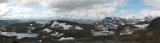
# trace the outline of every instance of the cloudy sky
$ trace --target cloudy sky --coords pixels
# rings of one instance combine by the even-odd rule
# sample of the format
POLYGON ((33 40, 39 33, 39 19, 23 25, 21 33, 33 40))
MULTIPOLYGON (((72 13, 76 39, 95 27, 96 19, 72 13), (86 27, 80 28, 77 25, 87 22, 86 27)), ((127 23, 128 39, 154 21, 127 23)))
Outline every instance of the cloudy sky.
POLYGON ((150 15, 155 16, 159 16, 160 14, 160 0, 0 0, 0 19, 67 19, 90 19, 95 20, 104 19, 106 17, 126 17, 126 18, 134 16, 140 18, 150 15))

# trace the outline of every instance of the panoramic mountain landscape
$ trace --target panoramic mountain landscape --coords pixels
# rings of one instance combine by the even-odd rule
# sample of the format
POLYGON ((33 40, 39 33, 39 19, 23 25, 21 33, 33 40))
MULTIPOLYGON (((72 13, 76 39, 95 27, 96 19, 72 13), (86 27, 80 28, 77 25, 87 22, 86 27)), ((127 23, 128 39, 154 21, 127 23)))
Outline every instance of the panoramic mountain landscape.
POLYGON ((0 0, 0 43, 160 43, 160 1, 158 0, 0 0))
POLYGON ((33 43, 40 40, 44 42, 45 43, 143 43, 148 43, 159 42, 156 40, 159 40, 158 30, 159 26, 158 26, 160 21, 159 20, 160 17, 154 18, 155 19, 147 17, 143 19, 136 19, 132 18, 128 19, 117 17, 106 17, 106 18, 100 21, 95 21, 91 23, 80 23, 75 21, 59 20, 53 20, 46 22, 38 22, 34 21, 30 22, 25 22, 18 20, 13 20, 16 21, 17 22, 12 22, 14 21, 12 20, 4 20, 0 21, 3 25, 0 26, 1 36, 0 40, 1 40, 2 43, 11 43, 13 41, 17 41, 17 40, 22 43, 33 43), (149 40, 153 40, 153 42, 151 41, 147 41, 149 40), (7 22, 9 21, 13 21, 11 22, 7 22), (154 38, 155 36, 155 40, 154 38))

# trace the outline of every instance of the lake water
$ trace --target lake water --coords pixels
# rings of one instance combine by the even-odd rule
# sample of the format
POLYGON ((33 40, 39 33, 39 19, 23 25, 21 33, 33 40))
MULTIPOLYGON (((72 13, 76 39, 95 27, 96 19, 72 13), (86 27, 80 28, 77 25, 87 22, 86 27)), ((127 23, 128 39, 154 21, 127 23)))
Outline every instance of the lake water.
POLYGON ((18 40, 19 39, 26 37, 36 37, 40 34, 34 33, 22 33, 10 32, 2 32, 0 33, 1 35, 10 36, 17 36, 18 40))

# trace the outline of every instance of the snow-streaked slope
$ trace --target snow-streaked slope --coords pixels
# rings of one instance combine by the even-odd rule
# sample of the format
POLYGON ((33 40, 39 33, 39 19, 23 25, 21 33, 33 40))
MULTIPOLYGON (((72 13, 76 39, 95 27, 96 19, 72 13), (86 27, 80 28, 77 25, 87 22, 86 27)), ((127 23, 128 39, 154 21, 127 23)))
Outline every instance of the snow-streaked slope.
POLYGON ((133 25, 135 26, 142 29, 144 29, 150 24, 144 24, 140 25, 133 25))

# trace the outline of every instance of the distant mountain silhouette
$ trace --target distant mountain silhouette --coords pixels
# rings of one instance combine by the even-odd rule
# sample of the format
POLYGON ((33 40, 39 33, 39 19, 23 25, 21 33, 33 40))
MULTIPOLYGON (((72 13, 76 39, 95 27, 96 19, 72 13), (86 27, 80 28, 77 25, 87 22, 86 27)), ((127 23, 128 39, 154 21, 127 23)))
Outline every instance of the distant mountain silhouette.
POLYGON ((18 20, 0 20, 0 25, 7 25, 17 23, 21 22, 18 20))

